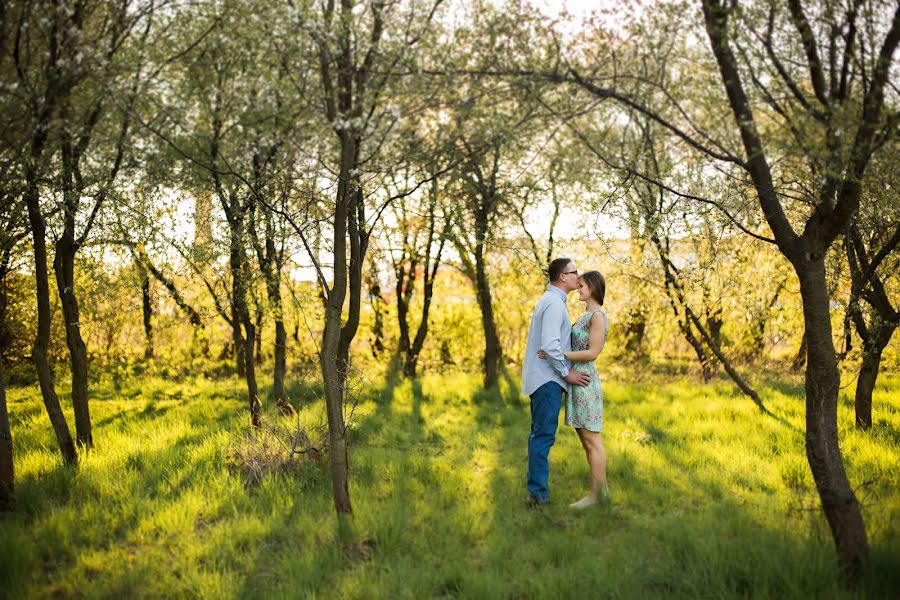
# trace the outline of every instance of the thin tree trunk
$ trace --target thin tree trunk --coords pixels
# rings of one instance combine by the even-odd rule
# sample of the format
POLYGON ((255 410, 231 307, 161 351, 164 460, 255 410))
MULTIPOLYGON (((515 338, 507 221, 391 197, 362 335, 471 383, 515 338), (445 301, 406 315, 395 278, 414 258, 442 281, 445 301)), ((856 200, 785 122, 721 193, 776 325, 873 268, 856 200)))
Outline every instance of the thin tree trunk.
POLYGON ((257 304, 255 312, 255 365, 263 365, 262 343, 263 339, 262 333, 263 325, 263 318, 264 312, 261 306, 257 304))
MULTIPOLYGON (((680 330, 685 339, 694 350, 701 368, 701 374, 704 382, 708 382, 712 375, 711 360, 702 344, 694 333, 688 313, 689 308, 686 303, 685 295, 677 276, 678 272, 670 260, 667 249, 658 235, 654 234, 650 236, 655 248, 664 272, 665 289, 667 298, 675 316, 680 330)), ((668 237, 665 242, 668 244, 668 237)))
POLYGON ((350 499, 348 481, 349 470, 345 427, 343 415, 344 391, 346 380, 346 364, 341 356, 342 312, 347 290, 347 225, 349 208, 352 203, 351 172, 355 164, 356 149, 350 132, 342 131, 340 135, 341 145, 341 161, 334 212, 334 236, 333 253, 334 279, 325 307, 325 323, 322 346, 319 355, 325 390, 326 411, 329 431, 329 452, 332 480, 333 501, 338 515, 352 516, 353 511, 350 499))
POLYGON ((439 238, 439 244, 434 257, 431 256, 432 244, 436 233, 435 222, 435 214, 438 197, 438 182, 436 176, 432 183, 428 209, 429 219, 429 227, 425 250, 425 257, 423 271, 423 305, 421 319, 414 339, 407 355, 404 365, 404 377, 411 378, 416 377, 418 359, 423 348, 428 333, 430 309, 433 297, 434 282, 441 262, 443 250, 446 243, 449 226, 449 218, 446 217, 439 238))
POLYGON ((10 425, 8 413, 5 387, 6 383, 3 358, 0 354, 0 511, 15 511, 15 498, 13 449, 10 425))
POLYGON ((806 453, 825 514, 833 535, 841 562, 852 571, 858 572, 868 553, 868 544, 860 506, 847 478, 839 448, 837 432, 837 400, 840 380, 832 337, 824 259, 819 259, 813 262, 794 266, 799 278, 805 323, 805 337, 808 349, 806 377, 806 453))
POLYGON ((274 273, 266 273, 267 292, 274 315, 275 329, 274 350, 273 395, 276 405, 281 413, 287 415, 293 414, 293 409, 288 400, 285 387, 287 334, 284 319, 283 304, 280 286, 280 269, 274 273))
POLYGON ((168 292, 174 302, 188 318, 193 330, 193 341, 200 344, 201 354, 205 357, 209 355, 209 344, 202 319, 199 313, 186 302, 172 280, 165 276, 149 259, 145 253, 134 250, 135 260, 139 267, 147 270, 168 292))
POLYGON ((384 301, 381 294, 381 288, 373 267, 373 272, 370 278, 369 285, 369 294, 374 315, 374 319, 372 331, 372 353, 374 358, 379 358, 385 349, 384 340, 384 311, 383 307, 384 301))
POLYGON ((261 426, 260 406, 255 369, 254 353, 256 332, 247 301, 247 293, 246 284, 247 278, 245 260, 240 244, 242 238, 240 229, 241 225, 233 213, 229 218, 231 233, 230 267, 232 274, 232 313, 234 317, 234 330, 236 354, 242 361, 241 365, 244 378, 247 386, 249 407, 252 427, 257 428, 261 426), (241 325, 243 325, 244 335, 241 334, 241 325))
POLYGON ((75 418, 76 440, 78 444, 88 448, 92 447, 92 429, 88 399, 88 362, 86 346, 81 334, 79 308, 75 289, 74 272, 75 247, 74 240, 65 233, 57 244, 54 267, 65 326, 67 344, 70 356, 71 376, 71 394, 75 418))
POLYGON ((146 343, 144 355, 145 360, 154 357, 153 331, 152 319, 153 311, 150 282, 148 274, 146 270, 138 261, 136 264, 141 282, 142 311, 143 321, 146 343))
POLYGON ((232 294, 231 305, 232 346, 234 349, 235 371, 238 377, 246 377, 245 342, 244 336, 241 329, 242 319, 241 313, 232 294))
MULTIPOLYGON (((422 316, 414 339, 404 365, 404 376, 408 378, 415 378, 417 371, 417 363, 425 342, 428 331, 428 322, 433 293, 434 274, 424 285, 422 316)), ((441 260, 439 254, 435 261, 441 260)), ((428 277, 427 268, 424 276, 428 277)), ((436 273, 437 267, 436 263, 434 272, 436 273)))
MULTIPOLYGON (((407 362, 411 349, 411 343, 409 327, 409 316, 411 300, 415 282, 415 273, 417 266, 417 260, 412 255, 416 249, 404 249, 399 262, 395 269, 395 273, 397 277, 395 292, 399 333, 397 355, 403 363, 407 362), (407 266, 406 260, 409 255, 410 261, 407 266)), ((404 239, 404 244, 408 243, 404 239)))
POLYGON ((716 357, 722 364, 728 374, 735 383, 757 406, 764 413, 769 413, 768 409, 766 408, 758 394, 743 378, 725 355, 718 343, 702 326, 699 319, 686 304, 685 307, 686 313, 700 333, 707 345, 716 357))
POLYGON ((850 320, 854 324, 863 346, 863 360, 858 377, 855 398, 856 423, 858 428, 865 430, 872 427, 872 396, 880 367, 882 353, 900 322, 900 314, 894 309, 877 269, 886 257, 895 250, 900 241, 900 228, 896 229, 894 235, 871 257, 856 221, 852 220, 848 225, 845 242, 852 285, 845 321, 845 328, 848 350, 850 345, 850 320), (868 324, 860 304, 863 299, 871 306, 872 314, 868 324))
POLYGON ((483 248, 480 244, 476 247, 475 257, 476 281, 476 294, 481 311, 483 330, 485 338, 485 349, 483 361, 483 385, 487 388, 496 386, 499 380, 502 357, 502 351, 496 328, 492 305, 492 297, 486 270, 483 248))
POLYGON ((704 382, 709 382, 713 374, 712 367, 712 362, 703 345, 694 333, 693 329, 686 315, 683 317, 679 315, 679 311, 674 304, 672 306, 679 323, 679 328, 686 340, 696 353, 699 364, 701 368, 701 375, 704 382))
POLYGON ((250 318, 248 309, 243 311, 244 316, 243 320, 245 332, 245 345, 243 355, 245 359, 245 379, 247 384, 249 405, 251 416, 251 423, 254 428, 259 428, 261 425, 261 407, 258 395, 258 387, 256 377, 254 355, 253 350, 256 333, 254 325, 250 318))
POLYGON ((27 177, 28 181, 28 189, 25 195, 32 234, 35 269, 36 296, 38 312, 37 333, 32 353, 36 368, 43 401, 56 436, 59 447, 65 461, 73 465, 77 463, 77 456, 71 434, 56 393, 48 353, 51 336, 51 315, 47 258, 45 224, 43 216, 40 212, 36 175, 30 172, 27 177))

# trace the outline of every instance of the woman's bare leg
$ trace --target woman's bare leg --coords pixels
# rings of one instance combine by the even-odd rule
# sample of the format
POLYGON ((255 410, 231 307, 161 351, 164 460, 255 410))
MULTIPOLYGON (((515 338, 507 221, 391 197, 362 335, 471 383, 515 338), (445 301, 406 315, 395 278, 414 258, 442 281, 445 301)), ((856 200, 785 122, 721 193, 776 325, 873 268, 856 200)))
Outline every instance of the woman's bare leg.
POLYGON ((607 458, 605 450, 602 443, 602 438, 600 432, 593 432, 582 428, 576 429, 582 443, 590 469, 591 477, 591 486, 590 491, 587 497, 591 502, 596 502, 598 495, 606 496, 609 494, 606 479, 606 466, 607 458))

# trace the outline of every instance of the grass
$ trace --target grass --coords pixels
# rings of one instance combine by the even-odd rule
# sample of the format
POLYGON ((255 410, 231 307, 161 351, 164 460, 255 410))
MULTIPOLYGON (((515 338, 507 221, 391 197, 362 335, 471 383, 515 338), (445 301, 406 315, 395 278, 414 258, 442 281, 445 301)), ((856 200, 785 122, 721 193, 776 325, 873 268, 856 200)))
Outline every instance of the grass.
MULTIPOLYGON (((630 383, 622 372, 605 383, 605 419, 612 506, 575 514, 565 505, 583 495, 588 471, 576 434, 562 425, 551 458, 553 503, 543 510, 524 507, 528 407, 507 382, 499 390, 481 391, 476 375, 452 374, 370 388, 357 409, 350 429, 353 524, 341 524, 333 514, 327 465, 310 458, 289 473, 273 474, 250 486, 228 467, 230 450, 243 439, 248 421, 240 380, 173 382, 151 377, 97 387, 92 407, 95 445, 75 471, 60 464, 36 387, 9 390, 17 474, 18 513, 0 516, 0 595, 16 598, 76 597, 321 598, 551 598, 892 597, 900 585, 900 378, 884 376, 876 393, 875 428, 867 434, 854 430, 850 390, 841 392, 840 439, 848 472, 862 502, 873 555, 860 589, 840 587, 829 530, 820 512, 803 451, 803 401, 795 382, 774 380, 759 390, 777 418, 763 416, 729 384, 657 377, 630 383)), ((321 403, 309 401, 298 416, 308 429, 324 421, 321 403)), ((292 397, 314 398, 308 389, 294 389, 292 397)), ((266 412, 269 424, 281 420, 274 412, 266 412)))

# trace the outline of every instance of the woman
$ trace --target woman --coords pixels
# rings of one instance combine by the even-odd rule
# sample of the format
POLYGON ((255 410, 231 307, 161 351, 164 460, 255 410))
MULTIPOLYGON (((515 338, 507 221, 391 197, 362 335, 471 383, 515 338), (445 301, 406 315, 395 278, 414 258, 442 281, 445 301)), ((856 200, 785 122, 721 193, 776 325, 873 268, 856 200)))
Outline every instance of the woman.
MULTIPOLYGON (((610 500, 606 477, 606 455, 601 436, 603 421, 603 405, 601 381, 594 362, 605 344, 608 332, 608 318, 603 307, 605 292, 605 281, 598 271, 588 271, 578 278, 578 298, 585 303, 585 313, 573 324, 571 343, 572 351, 565 353, 565 358, 573 362, 573 370, 590 374, 591 382, 583 387, 570 385, 566 395, 566 424, 575 428, 585 451, 591 474, 591 488, 586 496, 570 505, 573 509, 583 509, 597 503, 599 497, 610 500)), ((545 358, 541 350, 541 358, 545 358)))

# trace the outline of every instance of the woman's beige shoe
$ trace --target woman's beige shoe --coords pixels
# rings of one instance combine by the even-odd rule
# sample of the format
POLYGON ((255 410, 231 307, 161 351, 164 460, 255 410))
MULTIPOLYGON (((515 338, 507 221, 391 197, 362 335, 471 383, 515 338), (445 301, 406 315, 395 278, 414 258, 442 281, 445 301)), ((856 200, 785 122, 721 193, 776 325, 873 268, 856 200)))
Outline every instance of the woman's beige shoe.
POLYGON ((579 500, 569 505, 570 508, 578 510, 582 510, 594 505, 598 502, 597 501, 586 496, 579 500))

